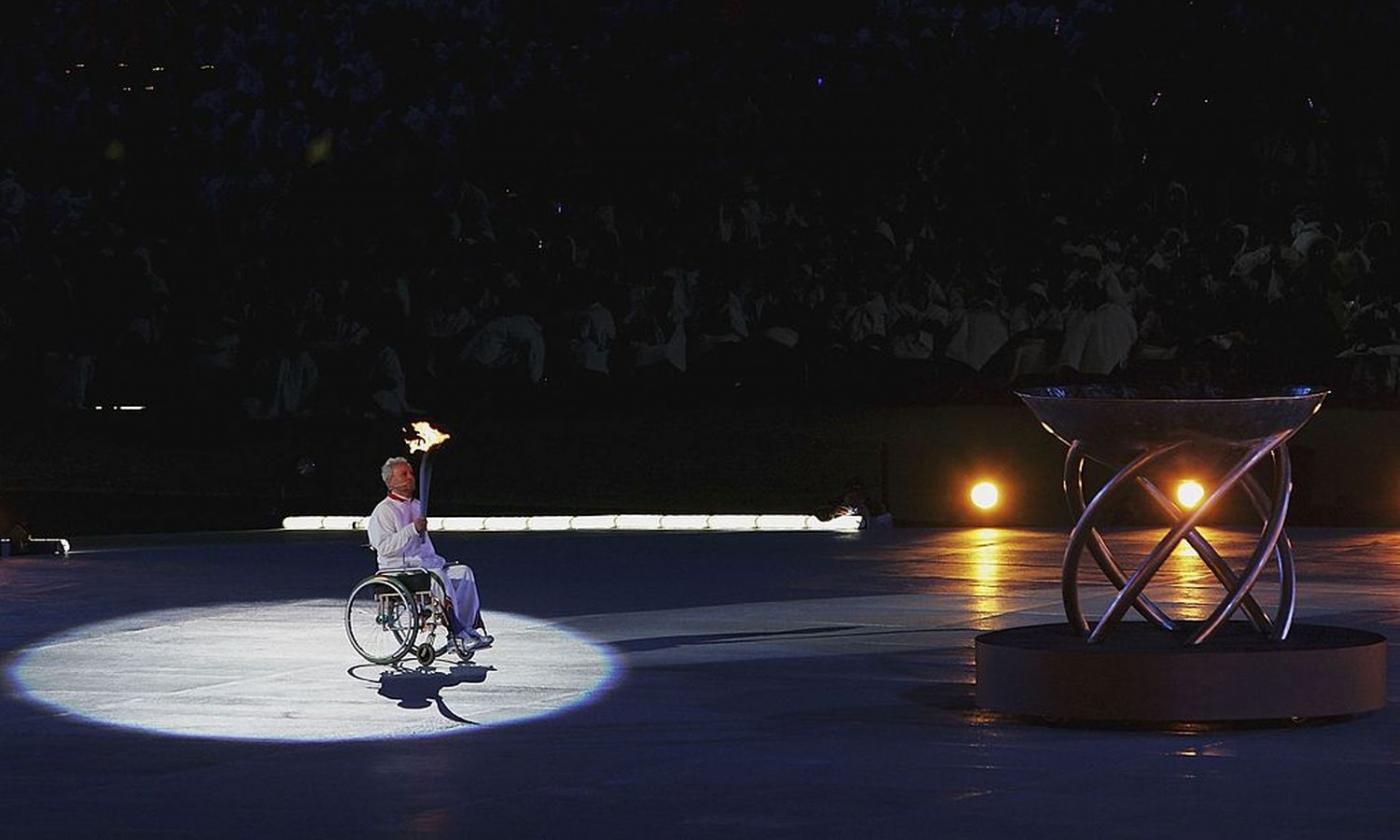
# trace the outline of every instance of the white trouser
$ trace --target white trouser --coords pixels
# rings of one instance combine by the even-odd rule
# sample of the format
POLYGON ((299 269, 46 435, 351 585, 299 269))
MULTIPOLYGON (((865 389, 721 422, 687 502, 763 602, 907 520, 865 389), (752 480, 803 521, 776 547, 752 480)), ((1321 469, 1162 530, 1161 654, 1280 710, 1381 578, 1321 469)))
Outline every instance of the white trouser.
POLYGON ((441 557, 426 557, 421 560, 422 568, 438 572, 445 580, 453 607, 453 611, 462 631, 473 629, 477 622, 480 604, 475 578, 470 567, 462 564, 448 566, 441 557))

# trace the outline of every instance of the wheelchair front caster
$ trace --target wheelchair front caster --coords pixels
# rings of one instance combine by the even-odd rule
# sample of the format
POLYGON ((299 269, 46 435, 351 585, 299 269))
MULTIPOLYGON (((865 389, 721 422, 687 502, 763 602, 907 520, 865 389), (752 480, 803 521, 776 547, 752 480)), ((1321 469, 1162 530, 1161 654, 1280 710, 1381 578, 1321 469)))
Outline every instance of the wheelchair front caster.
POLYGON ((426 667, 432 664, 435 658, 435 650, 431 643, 426 642, 419 645, 416 651, 416 657, 421 666, 426 667))

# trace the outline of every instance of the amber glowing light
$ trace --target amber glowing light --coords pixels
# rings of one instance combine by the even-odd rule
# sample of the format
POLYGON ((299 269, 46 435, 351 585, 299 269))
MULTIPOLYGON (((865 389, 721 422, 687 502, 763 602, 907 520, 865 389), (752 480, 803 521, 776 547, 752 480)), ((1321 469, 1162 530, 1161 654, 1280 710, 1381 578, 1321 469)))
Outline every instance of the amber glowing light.
POLYGON ((970 490, 969 497, 973 505, 982 510, 989 510, 995 507, 999 501, 999 490, 993 482, 983 481, 974 485, 970 490))
POLYGON ((1199 505, 1205 494, 1203 486, 1197 481, 1188 479, 1180 482, 1176 489, 1176 497, 1179 504, 1188 509, 1192 509, 1199 505))

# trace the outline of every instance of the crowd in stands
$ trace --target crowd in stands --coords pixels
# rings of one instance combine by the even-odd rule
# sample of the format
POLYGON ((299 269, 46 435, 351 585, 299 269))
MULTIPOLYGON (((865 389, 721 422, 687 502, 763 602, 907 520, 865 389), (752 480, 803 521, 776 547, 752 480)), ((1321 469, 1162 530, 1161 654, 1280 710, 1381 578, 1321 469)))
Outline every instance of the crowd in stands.
POLYGON ((1400 17, 1390 3, 1321 8, 1257 3, 878 1, 834 4, 619 0, 604 5, 404 0, 148 4, 56 1, 0 38, 0 97, 10 112, 0 128, 0 363, 6 381, 54 407, 130 404, 234 411, 261 418, 339 414, 395 417, 469 405, 490 395, 566 394, 596 400, 727 394, 804 399, 949 400, 993 398, 1018 383, 1128 379, 1249 389, 1285 382, 1330 385, 1356 401, 1400 401, 1400 313, 1396 298, 1394 110, 1370 79, 1387 77, 1400 17))

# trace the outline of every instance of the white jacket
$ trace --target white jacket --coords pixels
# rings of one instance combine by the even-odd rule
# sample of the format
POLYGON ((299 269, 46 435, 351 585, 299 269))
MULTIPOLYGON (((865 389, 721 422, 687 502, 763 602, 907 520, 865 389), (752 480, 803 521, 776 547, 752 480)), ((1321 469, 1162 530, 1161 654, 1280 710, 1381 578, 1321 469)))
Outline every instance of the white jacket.
POLYGON ((421 506, 418 500, 402 500, 389 494, 376 506, 367 523, 368 537, 378 556, 378 566, 380 570, 399 570, 424 566, 424 560, 436 560, 425 565, 431 566, 440 565, 441 561, 427 533, 419 534, 414 526, 414 519, 421 516, 421 506))

